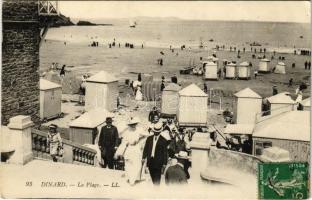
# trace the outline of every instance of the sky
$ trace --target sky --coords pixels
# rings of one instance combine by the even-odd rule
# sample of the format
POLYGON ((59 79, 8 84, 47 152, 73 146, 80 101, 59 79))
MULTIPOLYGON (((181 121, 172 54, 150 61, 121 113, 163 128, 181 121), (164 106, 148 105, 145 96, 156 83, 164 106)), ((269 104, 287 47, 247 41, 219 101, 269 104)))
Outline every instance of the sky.
POLYGON ((130 18, 139 16, 154 17, 175 17, 183 19, 198 20, 232 20, 236 21, 240 20, 257 21, 270 21, 293 22, 297 22, 310 23, 311 17, 311 13, 310 2, 306 1, 270 1, 272 2, 264 1, 190 1, 123 1, 60 1, 59 6, 60 12, 66 16, 73 18, 84 19, 120 18, 130 18))

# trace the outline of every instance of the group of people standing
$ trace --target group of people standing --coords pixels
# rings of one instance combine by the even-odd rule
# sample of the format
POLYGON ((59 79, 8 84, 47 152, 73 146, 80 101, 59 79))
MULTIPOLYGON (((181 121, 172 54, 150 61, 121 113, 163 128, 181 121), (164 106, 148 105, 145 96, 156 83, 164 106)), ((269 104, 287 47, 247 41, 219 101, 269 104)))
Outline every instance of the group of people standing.
POLYGON ((101 130, 98 143, 104 163, 103 167, 114 169, 114 162, 123 158, 125 173, 128 181, 130 185, 134 185, 144 180, 143 176, 144 172, 149 172, 152 181, 154 185, 160 185, 162 174, 164 174, 166 184, 178 184, 187 183, 188 178, 190 178, 188 171, 190 164, 188 157, 190 149, 187 143, 190 140, 189 135, 185 135, 185 130, 178 130, 173 120, 168 120, 165 122, 160 122, 160 117, 156 107, 154 107, 149 116, 150 124, 148 130, 145 130, 138 125, 142 122, 138 118, 134 117, 129 120, 127 129, 120 137, 117 128, 112 124, 113 120, 109 116, 106 120, 106 126, 103 126, 101 130))

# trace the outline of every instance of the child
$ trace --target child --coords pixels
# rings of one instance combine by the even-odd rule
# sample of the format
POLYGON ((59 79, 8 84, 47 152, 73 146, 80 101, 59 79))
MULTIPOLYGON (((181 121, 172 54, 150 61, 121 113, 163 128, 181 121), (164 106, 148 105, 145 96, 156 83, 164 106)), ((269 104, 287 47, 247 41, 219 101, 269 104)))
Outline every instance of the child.
POLYGON ((53 124, 52 123, 49 127, 49 129, 47 141, 47 145, 48 145, 50 150, 50 154, 52 158, 53 162, 57 162, 57 158, 56 156, 58 155, 59 151, 62 147, 62 140, 60 136, 60 133, 57 132, 57 125, 53 124))

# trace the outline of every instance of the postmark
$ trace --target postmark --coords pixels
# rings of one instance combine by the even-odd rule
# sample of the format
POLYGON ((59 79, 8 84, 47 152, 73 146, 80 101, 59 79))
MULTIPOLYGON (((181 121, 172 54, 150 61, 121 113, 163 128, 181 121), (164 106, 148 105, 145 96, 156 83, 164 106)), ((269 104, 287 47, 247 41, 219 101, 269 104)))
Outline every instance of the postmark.
POLYGON ((258 197, 261 199, 307 199, 309 191, 308 179, 309 175, 308 168, 308 163, 298 162, 289 162, 285 163, 258 163, 258 197))

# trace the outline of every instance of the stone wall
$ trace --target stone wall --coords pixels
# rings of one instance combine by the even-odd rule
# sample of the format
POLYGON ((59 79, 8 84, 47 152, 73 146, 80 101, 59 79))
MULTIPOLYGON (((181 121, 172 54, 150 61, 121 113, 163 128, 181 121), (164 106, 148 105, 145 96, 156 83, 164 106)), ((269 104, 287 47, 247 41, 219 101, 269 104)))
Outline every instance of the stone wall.
POLYGON ((8 119, 17 115, 31 115, 34 122, 38 122, 39 108, 39 42, 40 32, 38 18, 38 1, 27 0, 29 1, 3 1, 3 31, 2 54, 2 78, 1 103, 2 107, 1 116, 2 114, 1 122, 4 126, 8 123, 8 119))

